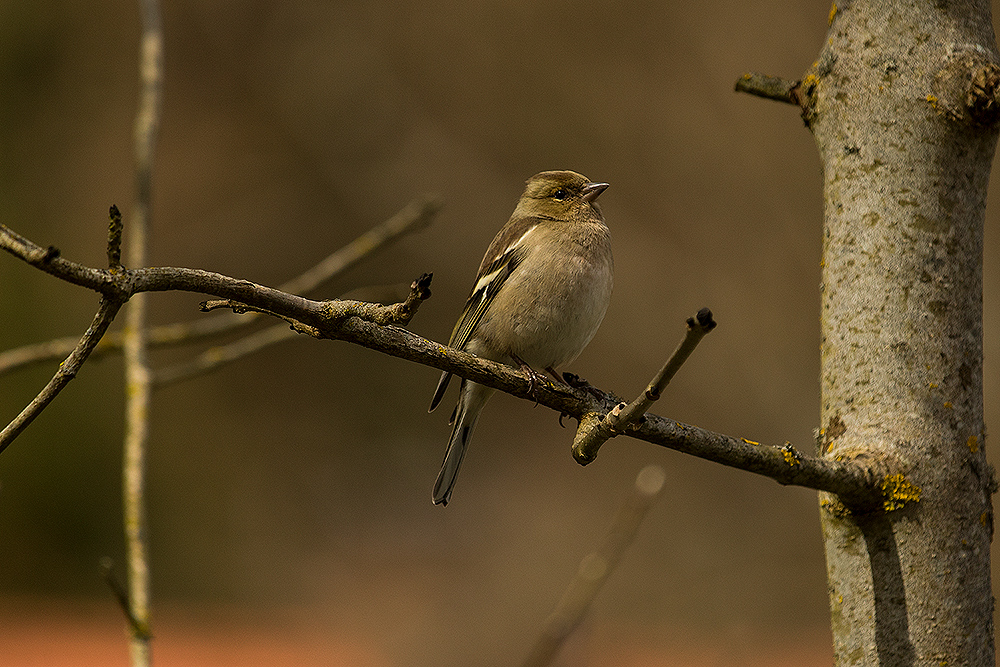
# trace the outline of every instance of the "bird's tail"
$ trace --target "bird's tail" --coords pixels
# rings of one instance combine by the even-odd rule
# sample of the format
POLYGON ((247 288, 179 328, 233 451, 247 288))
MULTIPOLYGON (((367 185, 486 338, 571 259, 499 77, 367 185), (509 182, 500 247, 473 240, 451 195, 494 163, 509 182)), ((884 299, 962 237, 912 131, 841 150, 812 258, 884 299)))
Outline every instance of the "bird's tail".
POLYGON ((453 419, 453 428, 442 466, 435 483, 432 498, 435 505, 448 505, 457 476, 473 431, 479 416, 487 401, 494 392, 492 388, 463 380, 459 400, 453 419))

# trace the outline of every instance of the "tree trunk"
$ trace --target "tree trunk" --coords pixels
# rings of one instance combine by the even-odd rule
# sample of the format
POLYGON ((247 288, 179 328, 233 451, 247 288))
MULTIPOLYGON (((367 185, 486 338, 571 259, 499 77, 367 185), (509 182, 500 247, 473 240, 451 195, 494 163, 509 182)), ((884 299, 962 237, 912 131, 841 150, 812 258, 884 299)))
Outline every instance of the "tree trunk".
POLYGON ((825 493, 820 499, 827 563, 836 665, 994 665, 993 599, 990 585, 993 473, 985 458, 982 389, 982 243, 987 185, 996 142, 997 55, 988 1, 866 0, 834 4, 827 43, 798 90, 805 118, 816 139, 823 163, 825 208, 822 295, 822 455, 840 459, 860 459, 883 471, 884 509, 858 512, 825 493))

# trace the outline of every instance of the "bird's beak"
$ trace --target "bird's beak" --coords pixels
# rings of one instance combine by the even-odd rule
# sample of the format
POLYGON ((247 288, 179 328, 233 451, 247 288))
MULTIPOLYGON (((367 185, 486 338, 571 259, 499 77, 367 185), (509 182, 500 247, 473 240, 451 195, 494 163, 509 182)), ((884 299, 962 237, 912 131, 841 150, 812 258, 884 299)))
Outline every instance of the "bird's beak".
POLYGON ((589 183, 588 185, 584 186, 581 192, 581 197, 584 201, 592 203, 596 200, 603 191, 609 187, 609 183, 589 183))

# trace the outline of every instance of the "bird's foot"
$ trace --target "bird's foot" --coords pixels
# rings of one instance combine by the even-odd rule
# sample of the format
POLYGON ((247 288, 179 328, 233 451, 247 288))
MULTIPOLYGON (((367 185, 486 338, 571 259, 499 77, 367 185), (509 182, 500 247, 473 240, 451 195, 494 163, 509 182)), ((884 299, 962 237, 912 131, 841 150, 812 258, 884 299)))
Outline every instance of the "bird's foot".
POLYGON ((513 360, 519 365, 520 369, 529 378, 529 395, 535 399, 535 404, 538 404, 538 388, 547 382, 544 375, 540 374, 516 355, 512 355, 513 360))

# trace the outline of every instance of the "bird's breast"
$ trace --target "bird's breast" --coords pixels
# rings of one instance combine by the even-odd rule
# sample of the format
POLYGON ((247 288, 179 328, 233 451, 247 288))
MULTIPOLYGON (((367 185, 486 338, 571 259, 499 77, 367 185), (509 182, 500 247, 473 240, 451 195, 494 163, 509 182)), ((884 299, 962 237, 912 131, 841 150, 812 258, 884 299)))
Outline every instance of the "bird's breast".
POLYGON ((603 318, 610 301, 613 279, 613 265, 607 228, 596 224, 571 235, 564 234, 559 230, 538 230, 550 236, 537 239, 532 251, 506 281, 479 326, 479 333, 490 346, 505 354, 514 354, 536 369, 559 366, 575 359, 594 336, 603 318))

